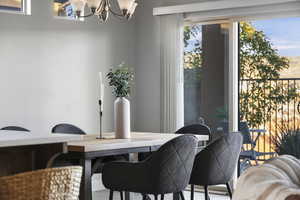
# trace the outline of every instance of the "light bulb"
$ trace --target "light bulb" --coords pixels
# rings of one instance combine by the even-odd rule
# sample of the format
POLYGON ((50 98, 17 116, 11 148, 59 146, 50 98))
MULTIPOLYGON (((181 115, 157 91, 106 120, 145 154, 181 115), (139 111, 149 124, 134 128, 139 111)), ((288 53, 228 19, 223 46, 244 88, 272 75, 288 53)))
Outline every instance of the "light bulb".
POLYGON ((129 10, 132 6, 135 1, 136 0, 118 0, 118 3, 120 8, 123 12, 124 14, 124 11, 129 11, 129 10))
POLYGON ((99 8, 97 10, 98 16, 101 21, 106 22, 108 20, 109 10, 109 5, 105 2, 107 1, 103 1, 103 2, 99 8))
POLYGON ((70 2, 74 11, 82 11, 84 9, 86 2, 85 0, 70 0, 70 2))
POLYGON ((129 11, 129 14, 133 14, 134 13, 136 8, 138 4, 139 3, 134 2, 132 6, 129 11))
POLYGON ((95 8, 99 7, 100 4, 102 0, 87 0, 87 6, 90 8, 95 8))
POLYGON ((134 2, 134 3, 128 12, 127 11, 126 17, 128 20, 132 17, 138 4, 139 3, 134 2))

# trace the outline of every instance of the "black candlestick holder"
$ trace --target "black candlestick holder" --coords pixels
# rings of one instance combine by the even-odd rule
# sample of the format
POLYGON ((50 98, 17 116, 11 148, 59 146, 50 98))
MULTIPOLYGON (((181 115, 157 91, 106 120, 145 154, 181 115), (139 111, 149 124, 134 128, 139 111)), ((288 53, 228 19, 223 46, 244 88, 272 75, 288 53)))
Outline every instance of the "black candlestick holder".
POLYGON ((102 126, 102 119, 103 115, 102 108, 102 100, 99 100, 99 109, 100 107, 99 113, 99 117, 100 129, 100 133, 98 137, 96 138, 99 139, 104 139, 102 129, 103 129, 102 126))

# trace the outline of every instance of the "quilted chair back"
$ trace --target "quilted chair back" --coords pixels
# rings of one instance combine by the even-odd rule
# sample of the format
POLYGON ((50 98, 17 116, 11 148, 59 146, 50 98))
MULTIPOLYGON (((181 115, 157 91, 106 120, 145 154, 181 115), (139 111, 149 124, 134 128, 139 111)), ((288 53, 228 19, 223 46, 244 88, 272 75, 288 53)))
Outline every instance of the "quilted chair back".
POLYGON ((86 135, 86 133, 82 130, 74 125, 70 124, 59 124, 55 126, 52 129, 52 133, 58 133, 71 134, 86 135))
POLYGON ((151 166, 150 171, 150 180, 152 187, 152 194, 161 194, 179 192, 185 189, 189 182, 198 143, 198 141, 196 137, 192 135, 184 135, 176 138, 170 141, 165 144, 156 152, 150 157, 148 161, 151 166))
POLYGON ((203 124, 193 124, 191 125, 185 126, 176 131, 176 133, 181 134, 186 134, 203 135, 208 135, 210 139, 211 135, 211 132, 209 127, 203 124))
POLYGON ((14 131, 18 131, 29 132, 31 131, 27 129, 22 127, 16 126, 6 126, 8 127, 4 127, 0 129, 1 130, 14 131))
POLYGON ((241 133, 228 133, 220 137, 210 144, 200 152, 196 156, 192 173, 190 183, 192 184, 205 186, 206 185, 211 185, 224 184, 229 182, 232 178, 238 162, 238 160, 242 145, 242 141, 243 139, 241 133))

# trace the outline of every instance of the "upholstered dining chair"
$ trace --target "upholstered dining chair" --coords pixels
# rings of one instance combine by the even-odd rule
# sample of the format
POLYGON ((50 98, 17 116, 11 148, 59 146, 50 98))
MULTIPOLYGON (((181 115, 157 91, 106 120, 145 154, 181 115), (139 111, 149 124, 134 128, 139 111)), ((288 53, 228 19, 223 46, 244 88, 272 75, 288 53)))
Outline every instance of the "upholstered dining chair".
POLYGON ((71 124, 63 123, 62 124, 58 124, 53 127, 51 132, 54 133, 72 134, 85 135, 87 134, 83 131, 83 130, 76 126, 71 124))
POLYGON ((77 200, 79 195, 80 185, 82 174, 82 167, 76 166, 68 167, 47 169, 28 172, 10 176, 0 177, 0 200, 35 200, 51 200, 77 200))
MULTIPOLYGON (((183 127, 179 129, 174 133, 179 134, 184 134, 201 135, 205 135, 209 136, 209 141, 201 141, 201 146, 204 146, 210 141, 211 137, 211 131, 209 127, 204 124, 191 124, 193 125, 188 125, 183 127)), ((150 156, 152 154, 148 152, 142 152, 144 153, 139 153, 139 160, 143 160, 150 156)))
POLYGON ((211 131, 209 127, 207 125, 203 124, 191 124, 193 125, 188 125, 181 128, 174 133, 181 134, 186 134, 201 135, 205 135, 209 136, 209 142, 211 138, 211 131))
POLYGON ((27 129, 19 126, 7 126, 0 129, 1 130, 14 131, 18 131, 29 132, 31 131, 27 129))
POLYGON ((123 191, 141 193, 145 200, 146 194, 154 195, 155 199, 156 200, 158 199, 159 194, 163 200, 164 194, 173 193, 179 193, 185 189, 188 184, 190 177, 196 152, 198 141, 196 137, 192 135, 182 135, 166 143, 155 152, 150 155, 146 160, 139 162, 112 162, 104 165, 102 179, 104 186, 110 190, 110 200, 113 200, 113 191, 125 192, 123 191))
POLYGON ((232 191, 230 185, 230 181, 232 180, 235 170, 237 166, 238 160, 242 145, 243 139, 242 135, 238 131, 233 133, 228 133, 224 134, 215 140, 206 147, 196 155, 193 168, 191 175, 190 181, 191 187, 191 200, 194 200, 194 185, 204 186, 205 192, 205 199, 208 200, 209 198, 208 190, 208 186, 222 184, 226 184, 230 198, 232 197, 232 191))
MULTIPOLYGON (((55 167, 70 166, 75 165, 79 165, 79 161, 77 160, 73 160, 69 158, 68 154, 63 153, 59 153, 55 155, 48 161, 47 166, 47 168, 55 167)), ((63 123, 62 124, 58 124, 53 127, 51 131, 53 135, 54 134, 59 134, 57 133, 64 134, 71 134, 82 135, 86 135, 86 134, 83 130, 76 126, 71 124, 63 123)))
MULTIPOLYGON (((58 124, 53 127, 52 129, 52 133, 54 134, 56 133, 71 134, 86 135, 86 134, 83 130, 76 126, 71 124, 63 123, 62 124, 58 124)), ((79 165, 79 161, 77 160, 70 160, 67 154, 60 153, 60 154, 55 155, 48 163, 48 167, 77 165, 79 165)), ((93 161, 92 166, 92 173, 101 173, 103 167, 106 162, 117 161, 122 161, 127 159, 126 156, 106 156, 108 157, 99 158, 93 161)))

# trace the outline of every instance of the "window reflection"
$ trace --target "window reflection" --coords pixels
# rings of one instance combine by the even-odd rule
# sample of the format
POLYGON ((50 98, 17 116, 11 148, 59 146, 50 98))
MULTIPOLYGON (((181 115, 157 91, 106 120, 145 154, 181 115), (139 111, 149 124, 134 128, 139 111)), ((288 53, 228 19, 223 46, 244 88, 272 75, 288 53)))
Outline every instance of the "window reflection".
POLYGON ((15 11, 22 11, 23 9, 22 10, 23 4, 23 0, 0 0, 0 10, 15 11))

